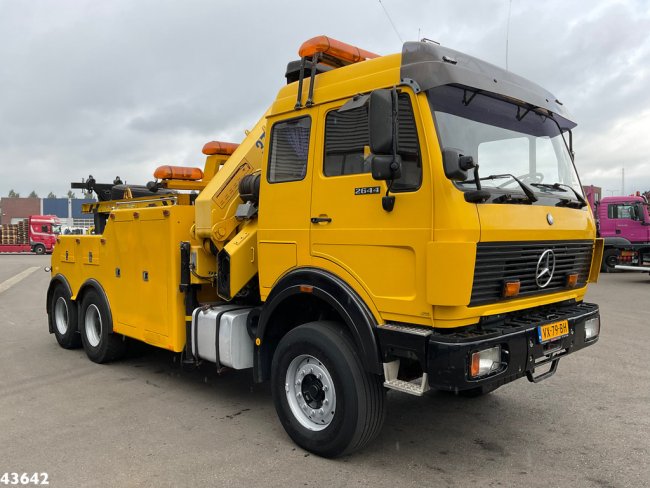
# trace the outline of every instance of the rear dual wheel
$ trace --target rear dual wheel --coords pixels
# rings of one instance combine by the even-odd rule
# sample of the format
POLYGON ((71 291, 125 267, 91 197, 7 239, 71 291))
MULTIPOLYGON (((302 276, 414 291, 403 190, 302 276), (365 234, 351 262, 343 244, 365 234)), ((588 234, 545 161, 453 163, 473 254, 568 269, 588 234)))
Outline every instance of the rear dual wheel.
POLYGON ((338 323, 330 322, 312 322, 293 329, 282 338, 273 357, 272 368, 272 390, 275 407, 283 427, 296 444, 309 451, 324 457, 336 457, 360 449, 377 436, 385 418, 385 390, 382 385, 381 377, 365 371, 351 339, 338 323))
POLYGON ((81 309, 79 325, 83 347, 89 359, 97 363, 106 363, 120 358, 126 353, 126 344, 122 335, 112 333, 112 321, 106 300, 95 291, 91 289, 85 293, 81 303, 81 309))
POLYGON ((49 303, 50 319, 52 322, 52 328, 57 341, 62 348, 69 349, 79 348, 81 344, 81 338, 77 328, 77 322, 78 318, 77 309, 77 305, 71 299, 70 293, 64 286, 58 285, 53 292, 49 303))

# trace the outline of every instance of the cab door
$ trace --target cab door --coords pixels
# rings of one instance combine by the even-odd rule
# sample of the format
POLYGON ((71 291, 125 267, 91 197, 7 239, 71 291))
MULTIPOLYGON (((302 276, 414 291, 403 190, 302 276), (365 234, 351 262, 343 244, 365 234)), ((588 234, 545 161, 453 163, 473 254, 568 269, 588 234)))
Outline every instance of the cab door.
POLYGON ((313 142, 315 127, 313 114, 316 109, 302 111, 296 116, 291 113, 289 118, 270 120, 270 131, 269 144, 266 161, 262 166, 263 189, 260 193, 258 243, 260 292, 263 299, 267 297, 275 283, 285 274, 293 268, 310 264, 309 247, 310 216, 309 212, 310 202, 311 176, 314 146, 313 142))
POLYGON ((373 179, 365 159, 369 152, 367 104, 348 109, 353 103, 344 106, 345 100, 321 106, 319 110, 319 128, 317 132, 312 185, 311 218, 311 253, 313 265, 329 270, 349 281, 353 287, 360 287, 370 295, 383 319, 425 323, 429 323, 431 307, 427 305, 425 295, 426 243, 431 239, 432 203, 430 176, 419 145, 423 138, 415 95, 403 91, 399 96, 399 152, 402 158, 402 176, 393 183, 391 194, 395 196, 394 209, 389 213, 382 208, 382 198, 386 193, 388 183, 373 179))
POLYGON ((615 204, 610 212, 611 216, 615 218, 615 234, 627 239, 632 243, 645 241, 646 229, 642 221, 641 212, 642 208, 632 201, 615 204))

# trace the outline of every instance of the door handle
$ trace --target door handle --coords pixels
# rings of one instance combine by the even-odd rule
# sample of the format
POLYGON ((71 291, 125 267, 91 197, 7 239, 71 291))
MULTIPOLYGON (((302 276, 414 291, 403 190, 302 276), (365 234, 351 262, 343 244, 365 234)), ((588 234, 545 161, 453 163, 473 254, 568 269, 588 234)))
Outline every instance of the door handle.
POLYGON ((322 223, 329 223, 333 220, 331 218, 327 217, 312 217, 311 219, 311 223, 315 224, 322 223))

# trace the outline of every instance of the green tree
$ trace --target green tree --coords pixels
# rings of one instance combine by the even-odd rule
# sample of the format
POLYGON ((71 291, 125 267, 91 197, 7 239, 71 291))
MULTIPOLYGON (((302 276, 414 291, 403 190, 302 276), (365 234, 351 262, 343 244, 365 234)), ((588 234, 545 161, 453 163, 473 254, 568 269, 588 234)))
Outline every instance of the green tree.
POLYGON ((49 192, 47 196, 47 198, 56 198, 56 196, 53 192, 49 192))
POLYGON ((75 193, 71 190, 69 190, 67 194, 67 198, 71 199, 75 199, 77 198, 75 193))
POLYGON ((36 190, 32 190, 28 197, 31 198, 38 198, 38 196, 36 192, 34 191, 36 190))
POLYGON ((8 194, 8 197, 11 198, 16 198, 20 197, 20 194, 15 192, 13 189, 11 189, 8 194))

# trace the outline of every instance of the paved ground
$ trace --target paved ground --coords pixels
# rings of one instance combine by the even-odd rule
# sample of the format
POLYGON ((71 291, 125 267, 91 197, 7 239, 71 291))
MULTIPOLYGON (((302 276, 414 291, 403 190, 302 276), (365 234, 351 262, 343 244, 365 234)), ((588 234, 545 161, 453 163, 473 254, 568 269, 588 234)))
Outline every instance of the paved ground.
MULTIPOLYGON (((362 452, 339 460, 322 460, 295 447, 277 422, 268 386, 253 384, 247 371, 217 377, 213 366, 189 373, 180 371, 171 354, 153 349, 115 364, 101 366, 88 361, 83 350, 63 351, 47 332, 44 298, 49 275, 38 270, 0 294, 0 472, 48 472, 51 487, 98 486, 297 486, 322 487, 351 486, 396 487, 418 486, 629 487, 649 486, 650 470, 650 276, 642 274, 605 275, 589 292, 589 300, 600 303, 605 328, 598 344, 562 361, 555 376, 536 386, 522 379, 483 398, 468 400, 437 392, 422 399, 389 392, 389 417, 378 440, 362 452)), ((0 255, 0 283, 28 268, 48 265, 48 257, 0 255)))

